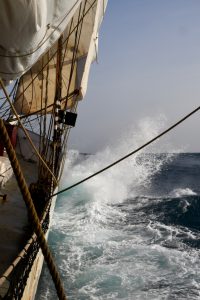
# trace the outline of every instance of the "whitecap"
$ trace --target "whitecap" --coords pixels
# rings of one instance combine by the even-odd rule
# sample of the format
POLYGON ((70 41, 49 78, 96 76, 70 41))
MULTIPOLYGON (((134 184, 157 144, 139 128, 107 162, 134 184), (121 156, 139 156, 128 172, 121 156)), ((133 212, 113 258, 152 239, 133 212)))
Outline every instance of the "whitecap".
POLYGON ((196 195, 198 194, 191 189, 189 188, 176 188, 178 189, 174 189, 170 194, 171 197, 179 198, 185 196, 191 196, 196 195))

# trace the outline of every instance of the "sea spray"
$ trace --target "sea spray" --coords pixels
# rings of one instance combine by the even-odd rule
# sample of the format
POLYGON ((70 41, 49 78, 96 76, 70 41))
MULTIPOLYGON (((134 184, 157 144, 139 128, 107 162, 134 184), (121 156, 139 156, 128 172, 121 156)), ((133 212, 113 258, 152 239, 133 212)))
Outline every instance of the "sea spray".
MULTIPOLYGON (((194 179, 190 171, 190 177, 185 176, 181 178, 184 182, 181 187, 178 179, 182 174, 189 157, 181 154, 173 154, 153 153, 159 150, 157 145, 135 156, 78 187, 63 194, 58 199, 50 236, 50 243, 60 269, 68 295, 68 299, 195 299, 199 299, 200 267, 198 256, 198 243, 193 243, 199 239, 199 232, 194 228, 189 228, 192 223, 190 216, 197 217, 197 213, 193 215, 198 202, 198 192, 195 188, 194 179), (187 211, 180 204, 184 201, 188 202, 187 211), (188 219, 190 223, 184 225, 188 219)), ((145 121, 136 134, 135 130, 126 133, 126 137, 121 138, 117 143, 94 155, 80 155, 75 151, 69 152, 61 188, 71 184, 89 175, 120 157, 145 141, 160 130, 160 125, 151 121, 150 125, 145 121)), ((55 295, 49 280, 48 270, 44 269, 37 299, 55 299, 55 295)), ((192 156, 193 161, 199 157, 192 156)))

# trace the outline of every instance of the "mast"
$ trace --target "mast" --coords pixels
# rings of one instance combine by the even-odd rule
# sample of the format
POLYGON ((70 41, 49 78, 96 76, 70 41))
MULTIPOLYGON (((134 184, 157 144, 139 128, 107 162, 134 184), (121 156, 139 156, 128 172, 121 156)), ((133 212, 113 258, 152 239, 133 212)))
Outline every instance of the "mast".
POLYGON ((63 58, 62 51, 62 40, 63 40, 62 36, 61 36, 58 41, 57 59, 56 70, 56 89, 55 93, 54 110, 54 116, 55 114, 54 121, 54 126, 53 147, 53 168, 54 172, 58 177, 58 167, 59 159, 61 151, 61 136, 62 134, 60 129, 59 114, 59 113, 61 109, 61 104, 62 84, 62 56, 63 58))

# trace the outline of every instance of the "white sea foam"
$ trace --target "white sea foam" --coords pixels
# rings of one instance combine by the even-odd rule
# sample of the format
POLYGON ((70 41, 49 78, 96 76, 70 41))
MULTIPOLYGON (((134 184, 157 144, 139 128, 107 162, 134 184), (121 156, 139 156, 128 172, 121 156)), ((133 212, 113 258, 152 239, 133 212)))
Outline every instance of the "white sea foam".
POLYGON ((177 198, 185 196, 190 196, 197 195, 197 193, 196 193, 189 188, 176 188, 178 189, 174 189, 170 194, 171 197, 177 197, 177 198))
MULTIPOLYGON (((189 254, 180 244, 174 244, 175 238, 182 234, 189 238, 194 238, 188 230, 188 234, 173 226, 163 224, 153 221, 147 224, 142 214, 137 216, 131 214, 141 204, 137 197, 143 192, 144 188, 150 186, 153 176, 160 171, 163 165, 171 159, 173 155, 149 155, 148 152, 158 150, 157 145, 142 154, 138 154, 76 188, 62 195, 58 200, 50 240, 52 249, 57 255, 57 259, 68 293, 68 298, 72 300, 79 299, 121 299, 125 300, 138 299, 144 300, 149 299, 185 299, 198 299, 200 285, 198 280, 199 268, 199 257, 196 250, 191 250, 189 254), (136 224, 128 221, 134 221, 134 216, 140 218, 140 222, 136 224), (169 247, 163 247, 165 242, 169 247), (181 290, 184 286, 185 291, 181 290)), ((116 143, 109 146, 103 151, 82 160, 77 151, 70 151, 68 157, 62 180, 61 188, 78 181, 91 174, 136 148, 159 132, 164 121, 151 121, 140 122, 137 132, 134 128, 116 143)), ((44 277, 44 286, 49 286, 47 270, 44 277)), ((147 204, 149 197, 144 197, 141 201, 143 205, 147 204)), ((188 187, 184 193, 191 193, 188 187)), ((51 298, 48 293, 48 299, 54 299, 53 293, 51 298)))
MULTIPOLYGON (((130 191, 134 197, 134 190, 136 191, 138 186, 144 185, 148 185, 151 178, 155 173, 159 171, 162 166, 171 156, 170 154, 167 156, 158 158, 154 156, 150 158, 148 154, 150 152, 162 152, 164 147, 154 145, 144 150, 129 158, 94 178, 84 184, 84 189, 90 193, 96 202, 113 203, 121 202, 130 196, 130 191), (138 159, 141 155, 143 153, 142 159, 138 159)), ((146 119, 140 122, 136 128, 133 128, 126 132, 124 136, 120 138, 117 142, 113 143, 104 150, 94 155, 89 156, 86 160, 84 160, 77 165, 73 166, 74 161, 78 158, 78 153, 75 151, 69 151, 64 172, 62 179, 61 187, 75 182, 88 176, 113 162, 128 153, 137 148, 160 132, 162 130, 164 122, 164 117, 160 117, 156 120, 146 119)))

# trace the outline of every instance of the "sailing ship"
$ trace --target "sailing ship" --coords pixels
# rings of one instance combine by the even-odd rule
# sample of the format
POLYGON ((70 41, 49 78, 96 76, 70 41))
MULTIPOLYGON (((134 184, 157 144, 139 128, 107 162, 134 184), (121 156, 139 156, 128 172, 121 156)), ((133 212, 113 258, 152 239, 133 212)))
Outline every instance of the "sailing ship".
MULTIPOLYGON (((6 127, 6 132, 21 168, 43 231, 47 238, 56 198, 56 193, 65 163, 68 136, 71 128, 75 126, 78 102, 85 97, 88 80, 90 65, 97 58, 98 34, 108 0, 47 0, 43 1, 33 0, 2 0, 0 4, 0 109, 0 118, 3 122, 2 128, 6 127)), ((13 167, 1 129, 0 134, 0 241, 0 299, 34 299, 42 266, 43 259, 38 238, 30 224, 30 217, 17 184, 13 171, 13 167)))

